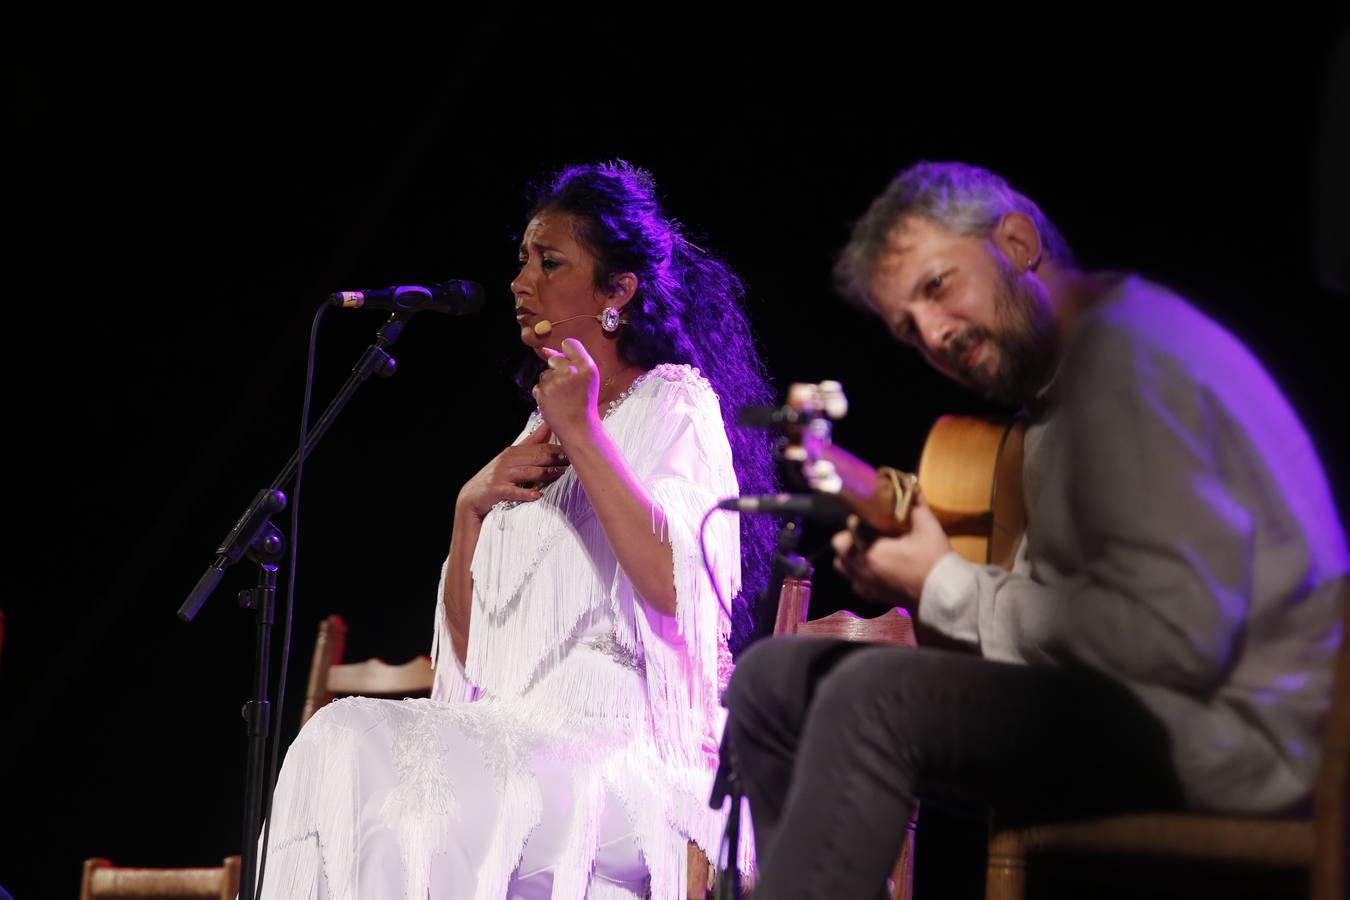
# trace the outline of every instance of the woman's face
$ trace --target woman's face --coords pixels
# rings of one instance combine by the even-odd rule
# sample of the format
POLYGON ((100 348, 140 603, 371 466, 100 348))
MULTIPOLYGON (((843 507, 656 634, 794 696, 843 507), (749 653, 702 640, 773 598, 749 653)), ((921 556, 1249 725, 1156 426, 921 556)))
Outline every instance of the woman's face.
POLYGON ((522 341, 542 358, 541 346, 560 351, 560 343, 567 338, 595 337, 597 325, 594 319, 581 319, 557 325, 544 337, 537 336, 533 327, 540 319, 556 323, 574 316, 596 316, 606 305, 606 294, 595 287, 596 259, 577 239, 574 232, 575 216, 545 209, 530 221, 520 247, 520 271, 511 284, 522 341))

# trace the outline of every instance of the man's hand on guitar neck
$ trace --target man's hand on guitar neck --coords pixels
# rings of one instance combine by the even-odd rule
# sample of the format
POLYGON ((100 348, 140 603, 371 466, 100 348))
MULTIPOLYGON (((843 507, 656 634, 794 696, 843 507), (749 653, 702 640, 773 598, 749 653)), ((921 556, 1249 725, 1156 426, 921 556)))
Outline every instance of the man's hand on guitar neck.
POLYGON ((899 606, 917 615, 918 602, 928 575, 939 560, 953 549, 945 532, 920 492, 916 497, 909 516, 910 530, 900 537, 877 536, 861 525, 857 516, 849 516, 847 530, 838 532, 831 541, 836 553, 834 568, 850 582, 854 593, 865 599, 891 606, 899 606))

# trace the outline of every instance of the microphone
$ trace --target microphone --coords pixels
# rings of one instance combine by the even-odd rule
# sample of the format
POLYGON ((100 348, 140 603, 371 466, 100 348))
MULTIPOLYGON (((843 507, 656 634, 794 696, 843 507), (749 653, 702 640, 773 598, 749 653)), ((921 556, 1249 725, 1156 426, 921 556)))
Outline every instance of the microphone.
POLYGON ((718 508, 753 514, 780 514, 794 516, 806 516, 825 519, 843 519, 846 515, 841 502, 833 495, 816 493, 808 494, 779 493, 764 495, 749 495, 724 499, 718 502, 718 508))
POLYGON ((579 318, 599 318, 599 316, 577 315, 555 322, 545 319, 541 319, 533 325, 533 330, 536 336, 543 337, 548 336, 556 325, 563 324, 579 318))
POLYGON ((797 424, 802 418, 797 411, 788 407, 781 407, 769 405, 747 405, 739 408, 737 414, 737 423, 743 427, 764 430, 780 429, 787 425, 797 424))
POLYGON ((423 285, 404 285, 372 290, 334 292, 327 301, 332 305, 343 308, 365 308, 386 309, 412 313, 427 310, 454 315, 467 315, 481 311, 485 301, 485 294, 481 285, 471 281, 450 280, 437 284, 423 285))
POLYGON ((555 326, 581 318, 594 319, 601 323, 601 327, 607 332, 613 333, 619 326, 628 324, 627 320, 619 319, 618 311, 608 308, 604 313, 594 315, 582 314, 572 316, 555 322, 547 319, 541 319, 533 325, 533 332, 540 337, 545 337, 549 335, 555 326))

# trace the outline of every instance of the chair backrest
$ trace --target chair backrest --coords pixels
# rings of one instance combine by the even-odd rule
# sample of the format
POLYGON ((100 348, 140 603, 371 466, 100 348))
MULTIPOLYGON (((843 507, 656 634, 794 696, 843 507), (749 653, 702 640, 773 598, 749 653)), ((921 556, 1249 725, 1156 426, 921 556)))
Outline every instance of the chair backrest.
POLYGON ((233 856, 225 859, 220 867, 194 868, 139 868, 114 866, 108 859, 92 858, 85 861, 80 900, 140 900, 147 897, 162 900, 235 900, 239 889, 241 857, 233 856))
POLYGON ((1335 895, 1347 882, 1347 862, 1350 858, 1350 579, 1346 579, 1341 592, 1342 618, 1341 641, 1337 656, 1333 681, 1331 702, 1323 745, 1323 756, 1314 793, 1314 834, 1315 846, 1312 879, 1315 897, 1335 895))
POLYGON ((787 578, 780 595, 774 631, 775 635, 806 635, 836 638, 860 642, 885 643, 913 646, 917 644, 911 618, 903 611, 895 607, 873 618, 864 618, 847 611, 838 611, 818 620, 808 621, 811 584, 809 579, 787 578))
POLYGON ((430 690, 435 680, 430 657, 420 656, 398 666, 391 666, 378 658, 343 664, 347 627, 339 615, 333 614, 320 623, 301 718, 302 726, 323 706, 332 701, 336 695, 401 696, 430 690))

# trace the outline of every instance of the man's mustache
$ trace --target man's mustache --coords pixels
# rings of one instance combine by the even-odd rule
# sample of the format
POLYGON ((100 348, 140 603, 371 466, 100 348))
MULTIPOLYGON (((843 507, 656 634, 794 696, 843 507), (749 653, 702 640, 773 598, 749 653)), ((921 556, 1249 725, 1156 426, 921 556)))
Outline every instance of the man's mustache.
POLYGON ((972 326, 960 335, 949 342, 942 349, 939 355, 946 366, 955 371, 964 372, 962 358, 966 352, 972 345, 981 341, 992 340, 992 336, 987 329, 977 326, 972 326))

